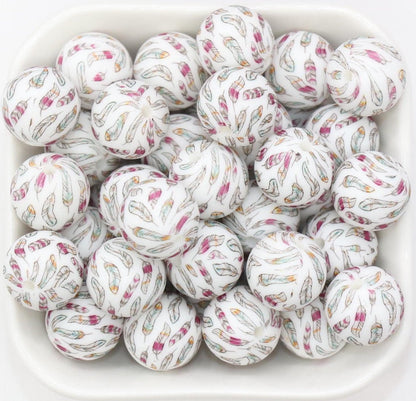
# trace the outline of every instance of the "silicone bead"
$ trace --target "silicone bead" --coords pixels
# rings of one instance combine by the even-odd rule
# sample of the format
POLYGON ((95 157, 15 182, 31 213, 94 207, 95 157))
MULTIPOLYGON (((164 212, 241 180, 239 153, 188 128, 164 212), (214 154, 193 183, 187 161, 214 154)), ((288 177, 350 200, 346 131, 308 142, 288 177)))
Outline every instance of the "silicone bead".
POLYGON ((83 286, 75 298, 70 300, 66 305, 59 309, 47 313, 45 319, 46 332, 51 343, 60 353, 66 357, 73 359, 86 361, 99 359, 107 354, 118 344, 123 328, 123 323, 124 319, 115 317, 98 308, 95 304, 88 292, 87 288, 83 286))
POLYGON ((368 230, 376 231, 385 229, 399 219, 406 210, 410 196, 410 184, 408 176, 402 165, 389 156, 380 152, 368 151, 351 156, 338 169, 332 188, 334 206, 337 213, 349 224, 368 230))
POLYGON ((182 297, 176 294, 164 294, 158 302, 147 313, 126 320, 124 331, 124 340, 127 350, 137 363, 151 370, 164 371, 175 369, 184 366, 189 363, 198 351, 202 340, 200 319, 196 312, 195 308, 182 297))
POLYGON ((289 311, 298 309, 307 305, 319 296, 324 286, 328 267, 325 255, 315 241, 304 235, 296 232, 285 232, 281 231, 270 234, 258 242, 252 250, 247 261, 246 271, 247 281, 254 295, 268 307, 281 311, 289 311))
POLYGON ((118 40, 111 36, 103 33, 95 32, 88 32, 74 37, 63 46, 56 60, 56 66, 57 70, 70 79, 75 85, 81 99, 83 109, 90 110, 98 94, 108 86, 114 82, 124 79, 131 78, 133 73, 133 67, 131 58, 127 50, 118 40))
POLYGON ((184 185, 188 190, 192 198, 198 205, 201 218, 206 219, 217 219, 227 215, 233 212, 243 200, 247 193, 248 189, 248 173, 245 165, 231 149, 218 143, 205 140, 200 140, 192 143, 179 153, 171 165, 170 173, 170 177, 176 181, 184 185))
POLYGON ((226 67, 244 67, 260 73, 264 72, 271 62, 273 43, 274 38, 272 30, 268 23, 263 17, 255 11, 243 6, 232 5, 224 7, 213 12, 202 22, 201 26, 196 38, 200 57, 204 64, 205 69, 212 74, 226 67))
POLYGON ((20 165, 12 179, 10 190, 11 202, 18 218, 31 228, 37 230, 47 229, 59 230, 71 224, 74 218, 85 211, 88 205, 90 193, 89 183, 85 175, 75 162, 70 158, 56 153, 43 153, 31 157, 20 165))
POLYGON ((234 286, 242 273, 244 257, 242 248, 237 236, 229 229, 221 223, 213 221, 201 221, 199 227, 196 240, 193 246, 181 255, 167 260, 168 275, 169 279, 176 289, 185 295, 197 300, 208 300, 213 298, 226 292, 234 286))
POLYGON ((338 274, 328 287, 325 299, 325 310, 329 325, 340 338, 352 344, 368 346, 379 344, 391 336, 399 325, 404 312, 403 297, 400 288, 394 278, 379 267, 372 266, 349 268, 338 274))
POLYGON ((165 134, 168 124, 169 111, 166 103, 162 96, 152 87, 140 81, 130 80, 122 80, 112 84, 99 94, 94 103, 91 112, 93 133, 102 146, 110 153, 124 159, 138 159, 156 150, 165 134))
POLYGON ((134 64, 134 78, 150 85, 156 88, 159 94, 163 96, 166 101, 168 106, 171 111, 184 109, 196 103, 199 91, 202 85, 208 76, 201 64, 198 54, 196 40, 188 35, 177 32, 169 32, 160 34, 152 37, 142 44, 136 56, 134 64))
POLYGON ((33 67, 21 73, 6 85, 3 95, 3 119, 8 130, 19 140, 29 145, 36 146, 42 146, 55 142, 71 131, 76 124, 81 108, 81 102, 74 85, 54 68, 44 67, 33 67))
POLYGON ((262 304, 251 292, 247 286, 237 286, 226 293, 212 300, 205 309, 203 319, 203 337, 208 348, 217 358, 229 364, 241 366, 255 364, 263 360, 272 353, 278 342, 281 330, 281 321, 278 313, 262 304))
POLYGON ((79 292, 82 282, 83 264, 76 248, 72 242, 64 238, 58 233, 51 231, 34 231, 17 239, 8 251, 3 269, 3 276, 8 292, 22 305, 33 310, 42 311, 57 309, 63 306, 79 292))
POLYGON ((395 47, 383 39, 368 37, 360 37, 343 42, 333 53, 328 63, 326 74, 329 91, 334 101, 342 108, 356 115, 365 116, 377 115, 391 109, 399 100, 406 85, 406 72, 401 56, 395 47))
POLYGON ((166 274, 164 262, 159 260, 142 259, 132 246, 122 238, 114 238, 104 243, 95 251, 88 264, 88 273, 86 283, 91 296, 98 307, 113 315, 120 317, 129 317, 143 313, 156 302, 163 292, 166 282, 166 274))

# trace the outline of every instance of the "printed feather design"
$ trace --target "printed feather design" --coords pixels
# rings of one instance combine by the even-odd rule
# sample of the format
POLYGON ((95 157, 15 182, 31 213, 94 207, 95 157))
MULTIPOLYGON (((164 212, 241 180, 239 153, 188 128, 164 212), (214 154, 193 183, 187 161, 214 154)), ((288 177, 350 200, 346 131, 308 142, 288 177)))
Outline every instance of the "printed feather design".
POLYGON ((221 16, 221 21, 227 24, 229 24, 233 26, 241 36, 245 37, 247 33, 246 27, 244 21, 237 15, 235 15, 225 14, 221 16))
POLYGON ((286 332, 288 336, 288 338, 291 344, 295 349, 299 349, 299 346, 297 338, 296 330, 293 323, 290 319, 286 318, 284 319, 283 320, 283 327, 286 332))
POLYGON ((47 198, 43 205, 41 215, 43 219, 49 227, 53 227, 57 224, 57 220, 55 214, 54 215, 55 198, 55 194, 51 193, 47 198))
POLYGON ((157 302, 154 306, 147 314, 144 322, 142 327, 142 331, 145 336, 149 335, 153 330, 155 321, 156 321, 162 310, 162 306, 161 302, 157 302))
POLYGON ((354 336, 359 337, 365 322, 366 316, 366 312, 365 308, 361 305, 357 308, 356 312, 354 322, 351 328, 351 332, 354 336))
POLYGON ((117 294, 118 292, 121 279, 121 276, 119 270, 116 265, 106 262, 104 264, 104 268, 108 276, 108 287, 113 294, 117 294))
POLYGON ((155 77, 159 77, 168 82, 172 81, 172 75, 170 69, 163 65, 154 65, 154 66, 146 70, 141 73, 141 77, 145 79, 150 79, 155 77))
POLYGON ((237 41, 237 40, 232 37, 224 37, 223 42, 224 46, 229 50, 235 60, 239 65, 243 67, 247 67, 249 66, 249 62, 245 59, 243 51, 239 45, 237 41))
POLYGON ((382 300, 389 314, 389 323, 391 327, 394 323, 396 319, 397 311, 397 307, 396 302, 394 298, 391 294, 386 291, 382 291, 381 296, 382 294, 382 300))

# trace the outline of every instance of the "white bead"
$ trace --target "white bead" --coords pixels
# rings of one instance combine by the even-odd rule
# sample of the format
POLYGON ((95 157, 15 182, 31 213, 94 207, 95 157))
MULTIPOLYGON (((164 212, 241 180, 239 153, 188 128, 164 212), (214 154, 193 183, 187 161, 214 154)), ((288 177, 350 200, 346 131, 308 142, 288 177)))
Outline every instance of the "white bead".
POLYGON ((61 308, 47 313, 45 317, 45 324, 48 337, 52 344, 60 353, 69 358, 80 360, 95 360, 101 358, 113 349, 118 343, 122 332, 124 319, 113 316, 98 308, 90 296, 86 287, 82 287, 77 296, 61 308))
POLYGON ((243 269, 244 254, 240 243, 237 236, 229 229, 221 223, 213 221, 201 221, 199 227, 196 240, 192 248, 189 249, 183 254, 167 260, 168 276, 172 284, 183 294, 198 300, 211 299, 226 292, 235 285, 242 273, 243 269))
POLYGON ((225 216, 233 212, 244 199, 248 190, 248 174, 246 166, 231 149, 215 142, 204 140, 200 140, 192 143, 179 153, 172 163, 170 171, 170 177, 184 185, 191 195, 193 200, 198 203, 201 218, 206 219, 217 219, 225 216))
POLYGON ((121 161, 120 159, 108 153, 93 135, 91 124, 91 117, 89 112, 81 111, 78 121, 73 130, 54 143, 45 147, 45 151, 50 152, 59 153, 69 157, 76 161, 78 165, 87 176, 91 186, 92 185, 99 183, 105 179, 111 172, 118 167, 121 161))
POLYGON ((68 300, 74 297, 80 289, 82 282, 81 274, 83 269, 83 265, 76 248, 72 242, 64 238, 59 234, 52 231, 36 231, 24 235, 16 240, 8 251, 3 269, 3 277, 8 291, 19 303, 28 308, 39 311, 53 310, 64 306, 68 300))
POLYGON ((168 106, 171 111, 187 108, 195 103, 202 85, 208 76, 202 66, 198 56, 196 40, 188 35, 176 32, 170 32, 157 35, 152 37, 142 44, 136 56, 134 64, 134 78, 155 87, 167 102, 168 106))
POLYGON ((245 67, 260 73, 264 72, 271 62, 273 43, 274 38, 272 30, 268 22, 264 20, 263 16, 253 10, 246 7, 233 5, 224 7, 213 12, 202 22, 200 29, 196 38, 200 57, 204 64, 204 67, 212 74, 226 67, 245 67))
POLYGON ((114 238, 104 243, 91 257, 88 266, 88 273, 86 283, 91 296, 98 307, 118 317, 129 317, 143 313, 156 302, 163 292, 166 282, 166 274, 164 262, 159 260, 142 259, 132 246, 122 238, 114 238))
POLYGON ((131 78, 133 73, 132 60, 126 48, 116 39, 104 33, 92 32, 88 32, 74 37, 63 46, 57 58, 56 64, 56 68, 74 83, 80 96, 83 108, 90 110, 99 92, 115 81, 131 78))
POLYGON ((298 309, 307 305, 319 296, 325 284, 327 268, 327 264, 324 254, 315 241, 302 234, 294 232, 285 232, 281 231, 270 234, 258 242, 249 255, 246 268, 247 281, 254 294, 268 307, 281 311, 288 311, 298 309))
POLYGON ((19 219, 32 228, 38 230, 46 229, 59 230, 71 224, 74 218, 86 210, 90 195, 90 188, 86 176, 74 161, 68 157, 53 153, 43 153, 31 157, 20 165, 12 179, 10 190, 11 203, 19 219))
POLYGON ((392 108, 399 100, 404 90, 406 83, 406 71, 400 55, 394 46, 382 39, 367 37, 360 37, 343 42, 334 52, 328 63, 326 74, 329 91, 334 101, 342 108, 356 115, 369 116, 380 114, 392 108))
POLYGON ((248 365, 258 363, 271 354, 278 342, 281 330, 281 320, 277 312, 265 306, 252 294, 248 287, 241 285, 214 299, 210 303, 205 309, 203 319, 203 337, 208 348, 214 355, 223 361, 233 365, 248 365))
POLYGON ((271 66, 266 70, 266 76, 272 84, 276 91, 278 100, 285 106, 298 109, 302 109, 314 107, 323 102, 328 96, 328 92, 325 73, 327 64, 333 51, 331 45, 323 38, 319 35, 315 33, 304 31, 297 31, 285 34, 276 39, 273 50, 273 57, 271 66))
POLYGON ((196 313, 195 308, 182 297, 176 294, 164 294, 159 301, 146 313, 140 316, 131 318, 126 320, 124 331, 124 339, 127 350, 137 363, 149 369, 163 371, 174 369, 188 364, 196 354, 202 341, 200 319, 196 313))
POLYGON ((91 111, 93 133, 102 146, 110 153, 124 159, 138 159, 156 150, 165 134, 168 124, 169 111, 166 103, 162 96, 152 87, 140 81, 130 80, 122 80, 114 83, 105 88, 96 98, 91 111))
POLYGON ((325 300, 325 310, 329 325, 340 338, 352 344, 368 346, 378 344, 386 340, 397 328, 400 323, 404 310, 403 296, 397 283, 393 277, 377 266, 367 266, 362 268, 356 267, 347 269, 337 275, 327 289, 325 300))
POLYGON ((76 123, 81 109, 80 99, 73 83, 59 73, 55 68, 35 67, 24 71, 6 85, 3 95, 3 117, 7 128, 19 140, 29 145, 36 146, 43 146, 58 140, 72 130, 76 123))
POLYGON ((376 231, 385 229, 399 219, 406 210, 410 196, 410 184, 408 176, 402 165, 389 156, 380 152, 368 151, 354 155, 345 161, 338 170, 332 187, 334 207, 338 214, 349 224, 368 230, 376 231))

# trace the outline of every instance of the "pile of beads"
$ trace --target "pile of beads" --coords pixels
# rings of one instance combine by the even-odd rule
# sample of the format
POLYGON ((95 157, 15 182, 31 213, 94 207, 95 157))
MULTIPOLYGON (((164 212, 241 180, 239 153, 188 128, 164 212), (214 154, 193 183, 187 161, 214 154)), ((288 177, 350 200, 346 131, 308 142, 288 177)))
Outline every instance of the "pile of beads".
POLYGON ((8 251, 2 275, 9 293, 26 308, 46 312, 45 328, 52 345, 64 356, 80 360, 93 360, 104 356, 116 346, 124 332, 124 343, 132 358, 147 369, 166 371, 190 363, 203 341, 214 356, 231 365, 255 364, 270 356, 280 340, 292 353, 303 358, 320 359, 336 355, 347 343, 367 346, 381 343, 397 330, 404 312, 404 299, 397 281, 376 264, 378 245, 376 231, 387 229, 405 213, 410 195, 409 177, 400 163, 378 149, 381 133, 372 117, 389 110, 399 101, 407 80, 400 54, 388 41, 364 36, 346 41, 336 49, 321 35, 305 31, 287 32, 275 39, 269 23, 258 13, 244 6, 228 6, 212 12, 202 23, 196 38, 176 31, 153 36, 141 45, 133 62, 126 48, 115 38, 100 32, 82 33, 64 44, 54 67, 35 67, 22 72, 6 86, 3 98, 3 115, 7 128, 19 141, 46 149, 23 162, 11 180, 10 197, 16 216, 33 231, 17 239, 8 251))

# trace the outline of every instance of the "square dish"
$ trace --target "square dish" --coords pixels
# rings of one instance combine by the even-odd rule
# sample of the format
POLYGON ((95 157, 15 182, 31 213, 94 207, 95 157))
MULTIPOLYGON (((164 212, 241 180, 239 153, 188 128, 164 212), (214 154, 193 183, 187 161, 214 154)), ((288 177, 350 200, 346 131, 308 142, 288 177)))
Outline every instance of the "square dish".
MULTIPOLYGON (((227 399, 244 400, 331 399, 349 394, 362 388, 391 366, 403 355, 410 337, 412 309, 413 261, 411 211, 395 225, 379 235, 380 242, 377 263, 393 274, 401 285, 406 301, 405 317, 399 330, 390 340, 374 348, 361 348, 348 346, 333 358, 319 361, 306 361, 291 355, 281 345, 264 363, 239 369, 217 361, 204 346, 194 361, 182 369, 165 373, 156 373, 145 369, 134 363, 122 346, 101 360, 85 363, 68 360, 60 356, 50 345, 44 331, 43 315, 25 309, 11 301, 7 303, 10 334, 23 363, 43 382, 59 393, 78 399, 93 400, 156 400, 203 399, 218 400, 227 399)), ((133 56, 144 39, 163 31, 179 31, 195 35, 202 20, 213 9, 209 6, 155 6, 142 4, 136 5, 92 6, 71 10, 52 20, 37 31, 21 50, 11 70, 12 75, 34 65, 54 65, 59 49, 69 39, 80 32, 101 31, 113 35, 126 45, 133 56)), ((364 35, 384 37, 383 33, 364 17, 347 10, 334 8, 270 5, 254 7, 268 19, 276 36, 291 30, 302 29, 319 33, 336 46, 348 38, 364 35)), ((410 100, 409 89, 396 107, 377 119, 381 133, 381 149, 396 158, 409 170, 411 166, 410 100)), ((9 180, 19 164, 31 154, 38 153, 41 149, 27 147, 11 138, 7 146, 7 173, 9 180)), ((7 244, 27 230, 10 212, 3 217, 10 237, 6 239, 7 244)))

